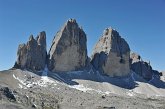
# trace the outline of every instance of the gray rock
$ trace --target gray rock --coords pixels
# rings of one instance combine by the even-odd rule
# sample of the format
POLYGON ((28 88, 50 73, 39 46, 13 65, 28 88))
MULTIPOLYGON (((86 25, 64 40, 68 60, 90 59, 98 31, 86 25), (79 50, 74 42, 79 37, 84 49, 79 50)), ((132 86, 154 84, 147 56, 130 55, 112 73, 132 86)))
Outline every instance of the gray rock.
POLYGON ((11 90, 7 87, 4 87, 0 88, 0 100, 4 98, 2 97, 5 96, 8 100, 12 101, 16 101, 16 99, 11 90))
POLYGON ((28 42, 26 43, 28 44, 20 44, 18 48, 17 57, 18 57, 16 62, 15 65, 16 66, 19 68, 24 69, 35 71, 43 70, 45 66, 47 53, 46 52, 46 34, 43 30, 43 32, 39 32, 41 33, 36 37, 38 38, 34 39, 33 35, 31 35, 28 42))
POLYGON ((61 30, 57 32, 56 36, 55 36, 50 49, 49 53, 49 57, 48 66, 49 70, 53 71, 54 72, 63 72, 77 70, 82 68, 86 66, 87 54, 87 47, 86 43, 87 41, 85 32, 80 28, 74 19, 71 19, 67 21, 61 29, 61 30))
POLYGON ((139 55, 135 53, 131 53, 130 57, 131 59, 131 70, 132 70, 136 73, 141 76, 146 80, 151 80, 152 79, 152 75, 155 74, 157 74, 157 71, 151 69, 153 68, 151 67, 150 63, 145 62, 141 59, 140 55, 139 55))
POLYGON ((129 63, 130 57, 130 50, 129 46, 126 41, 122 38, 121 37, 117 31, 111 28, 107 28, 104 32, 103 34, 95 46, 93 51, 92 60, 91 62, 94 67, 95 68, 99 71, 112 77, 117 76, 125 76, 129 74, 130 72, 130 61, 129 63))

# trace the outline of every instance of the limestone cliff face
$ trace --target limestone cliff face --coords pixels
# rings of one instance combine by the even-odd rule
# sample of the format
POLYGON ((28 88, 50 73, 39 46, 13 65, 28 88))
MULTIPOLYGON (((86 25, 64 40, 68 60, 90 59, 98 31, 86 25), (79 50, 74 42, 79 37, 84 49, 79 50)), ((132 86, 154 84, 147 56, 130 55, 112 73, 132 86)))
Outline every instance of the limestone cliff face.
POLYGON ((43 30, 43 32, 40 32, 36 39, 34 39, 33 35, 31 35, 28 42, 26 43, 28 44, 20 44, 18 48, 17 55, 17 59, 16 63, 15 63, 18 68, 32 70, 32 71, 36 71, 43 70, 45 66, 46 62, 46 54, 47 56, 46 49, 46 34, 43 30))
POLYGON ((163 74, 157 71, 152 69, 150 63, 142 61, 141 57, 135 53, 130 54, 130 50, 129 46, 126 41, 122 38, 117 31, 111 28, 108 28, 104 30, 103 34, 99 40, 96 44, 93 50, 92 56, 90 61, 87 55, 87 40, 86 35, 82 28, 79 27, 75 19, 69 19, 64 25, 57 33, 54 38, 50 49, 47 56, 46 45, 46 34, 44 31, 39 33, 35 40, 32 34, 29 39, 29 41, 25 44, 20 44, 18 48, 17 55, 17 60, 14 66, 15 68, 19 68, 34 71, 39 71, 44 69, 46 64, 49 70, 53 72, 65 72, 79 70, 85 67, 93 65, 94 68, 101 73, 105 74, 112 77, 120 76, 120 77, 128 75, 132 69, 133 71, 147 80, 151 80, 153 76, 159 77, 163 74))
POLYGON ((130 57, 131 59, 131 70, 132 70, 136 73, 142 77, 146 80, 151 80, 153 75, 157 75, 159 78, 159 74, 160 75, 158 71, 152 69, 151 65, 149 65, 151 64, 142 60, 141 56, 135 53, 131 53, 130 57))
POLYGON ((117 31, 112 29, 113 28, 107 28, 104 32, 100 39, 99 40, 96 44, 93 51, 92 60, 91 62, 94 67, 95 68, 101 72, 108 75, 112 77, 117 76, 125 76, 129 74, 130 72, 130 61, 129 63, 130 57, 130 50, 129 46, 126 41, 122 38, 121 37, 117 31))
POLYGON ((67 21, 61 29, 61 30, 57 32, 56 36, 55 36, 53 41, 49 52, 49 56, 48 67, 50 71, 57 72, 63 72, 77 70, 82 68, 86 66, 87 54, 87 44, 86 46, 87 41, 85 32, 80 28, 74 19, 71 19, 67 21))

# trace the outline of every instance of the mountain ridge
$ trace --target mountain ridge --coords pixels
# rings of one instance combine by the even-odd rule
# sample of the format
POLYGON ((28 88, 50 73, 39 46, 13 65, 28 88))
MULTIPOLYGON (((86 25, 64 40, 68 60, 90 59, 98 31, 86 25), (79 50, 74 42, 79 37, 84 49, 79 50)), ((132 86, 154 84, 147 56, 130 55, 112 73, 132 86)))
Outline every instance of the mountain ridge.
POLYGON ((144 109, 156 109, 158 108, 163 109, 165 100, 165 74, 152 69, 150 64, 141 59, 140 55, 134 53, 130 53, 130 48, 128 43, 121 37, 117 31, 111 28, 105 29, 99 40, 96 44, 91 57, 87 56, 87 38, 85 33, 78 24, 75 19, 69 19, 56 34, 52 42, 49 52, 46 52, 46 34, 44 31, 39 33, 36 39, 31 35, 28 42, 18 47, 18 57, 14 67, 9 70, 0 71, 0 106, 4 109, 35 109, 33 108, 42 109, 127 109, 137 108, 144 109))
MULTIPOLYGON (((128 43, 121 37, 117 31, 111 28, 106 28, 103 33, 92 52, 93 52, 92 56, 90 57, 87 54, 87 40, 85 32, 80 27, 76 21, 75 19, 69 19, 62 27, 57 33, 54 37, 52 44, 46 56, 38 58, 38 60, 44 60, 44 62, 42 62, 42 67, 37 69, 39 70, 43 70, 46 63, 47 65, 49 70, 55 72, 63 72, 72 71, 80 69, 82 69, 85 67, 89 67, 86 65, 92 64, 95 68, 97 70, 101 73, 108 74, 106 75, 113 76, 122 76, 127 75, 131 72, 128 70, 132 70, 136 73, 139 73, 133 68, 140 65, 133 63, 135 62, 130 62, 136 60, 130 55, 139 55, 134 53, 130 53, 130 49, 128 43), (125 55, 123 50, 129 52, 125 55), (91 62, 90 63, 88 58, 91 58, 91 62), (124 70, 125 73, 121 74, 124 70), (69 56, 70 58, 67 57, 69 56)), ((26 50, 21 50, 26 52, 24 52, 18 53, 21 51, 19 46, 17 55, 18 57, 16 64, 17 68, 20 68, 24 70, 25 65, 20 65, 27 63, 28 68, 25 68, 30 70, 35 71, 35 70, 34 66, 38 67, 37 63, 34 63, 33 65, 33 60, 37 62, 36 58, 37 57, 33 56, 34 53, 41 52, 39 51, 29 51, 30 56, 30 59, 22 60, 24 59, 19 60, 19 58, 23 58, 27 56, 26 50), (30 62, 29 64, 27 60, 31 60, 31 64, 30 62), (22 64, 21 61, 22 61, 24 62, 22 64), (36 57, 32 59, 31 58, 36 57)), ((139 59, 139 62, 144 63, 141 67, 137 67, 136 69, 142 69, 143 67, 144 72, 143 74, 147 73, 145 72, 150 72, 150 77, 146 78, 148 77, 142 76, 145 78, 149 80, 151 80, 153 72, 156 71, 158 76, 160 72, 153 70, 150 64, 141 60, 141 62, 139 59)), ((43 34, 45 38, 44 41, 45 46, 46 46, 46 34, 44 31, 43 34)), ((34 44, 30 44, 28 45, 32 48, 36 48, 34 44)), ((46 50, 44 46, 42 56, 46 50)), ((41 49, 42 51, 42 48, 38 48, 41 49)))

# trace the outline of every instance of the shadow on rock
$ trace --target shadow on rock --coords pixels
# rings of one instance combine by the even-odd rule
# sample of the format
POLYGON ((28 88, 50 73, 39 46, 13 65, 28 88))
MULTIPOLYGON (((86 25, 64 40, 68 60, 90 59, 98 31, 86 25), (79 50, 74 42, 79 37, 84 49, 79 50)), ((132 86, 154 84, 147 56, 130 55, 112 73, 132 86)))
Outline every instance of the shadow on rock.
POLYGON ((52 73, 48 76, 50 77, 64 83, 71 85, 78 85, 79 83, 75 81, 78 80, 89 80, 91 81, 103 83, 104 82, 112 84, 122 88, 131 89, 132 89, 138 86, 138 83, 135 82, 131 76, 132 75, 130 75, 123 77, 110 77, 106 75, 101 74, 97 71, 94 71, 94 69, 87 69, 83 71, 78 71, 66 72, 68 73, 64 72, 52 73))

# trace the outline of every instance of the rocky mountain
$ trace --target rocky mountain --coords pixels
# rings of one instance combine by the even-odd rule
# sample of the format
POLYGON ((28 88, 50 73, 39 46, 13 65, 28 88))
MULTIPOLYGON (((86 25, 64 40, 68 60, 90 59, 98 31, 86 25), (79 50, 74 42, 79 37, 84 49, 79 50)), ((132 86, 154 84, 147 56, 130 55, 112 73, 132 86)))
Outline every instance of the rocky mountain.
POLYGON ((46 34, 43 30, 43 32, 40 32, 38 36, 37 36, 35 40, 32 34, 29 38, 29 42, 28 40, 27 44, 20 44, 18 48, 17 54, 17 58, 18 57, 16 62, 14 66, 15 67, 19 68, 24 69, 35 71, 43 70, 45 68, 47 52, 46 49, 46 34))
POLYGON ((129 74, 130 72, 130 61, 129 63, 130 57, 130 50, 129 46, 126 41, 122 38, 121 37, 117 31, 111 28, 106 28, 108 29, 105 29, 103 34, 95 46, 93 52, 93 57, 91 62, 94 67, 101 72, 102 72, 112 77, 117 76, 125 76, 129 74))
POLYGON ((127 42, 121 37, 117 31, 111 28, 108 28, 104 30, 103 34, 95 46, 92 54, 91 59, 87 56, 87 38, 85 33, 82 28, 80 28, 75 19, 69 19, 56 34, 52 42, 51 48, 47 54, 46 47, 46 34, 44 31, 39 33, 39 35, 35 38, 31 35, 28 42, 25 44, 20 44, 17 53, 18 58, 13 68, 4 71, 0 71, 0 108, 3 109, 75 109, 165 109, 165 74, 152 69, 150 63, 146 62, 136 53, 130 53, 130 48, 127 42))
POLYGON ((57 72, 61 72, 72 71, 84 68, 86 66, 87 56, 87 44, 86 46, 87 41, 85 32, 79 27, 75 19, 71 19, 67 21, 61 29, 60 32, 59 30, 53 40, 49 53, 49 59, 48 66, 50 71, 57 72))
POLYGON ((140 57, 141 56, 135 53, 131 53, 131 70, 132 70, 136 73, 141 76, 145 79, 147 80, 151 80, 154 75, 157 75, 159 78, 159 74, 160 75, 158 71, 152 69, 152 68, 150 64, 151 63, 148 63, 142 60, 142 58, 140 57))

